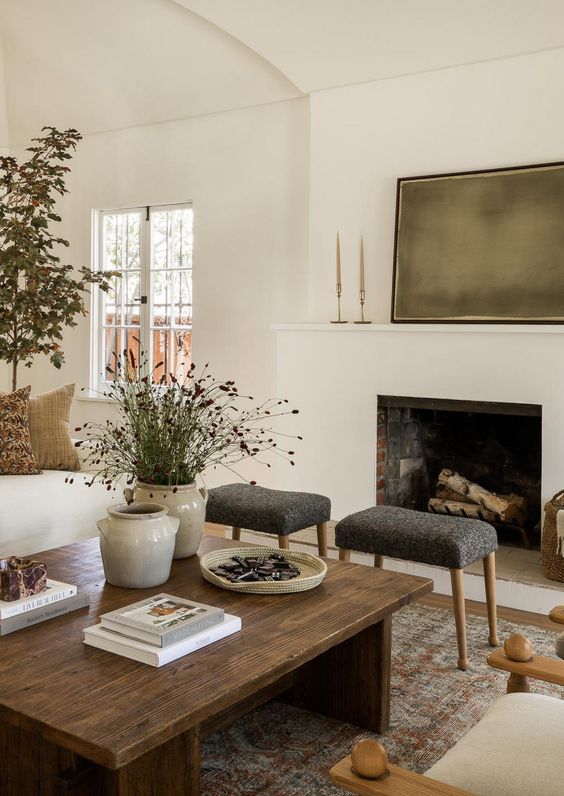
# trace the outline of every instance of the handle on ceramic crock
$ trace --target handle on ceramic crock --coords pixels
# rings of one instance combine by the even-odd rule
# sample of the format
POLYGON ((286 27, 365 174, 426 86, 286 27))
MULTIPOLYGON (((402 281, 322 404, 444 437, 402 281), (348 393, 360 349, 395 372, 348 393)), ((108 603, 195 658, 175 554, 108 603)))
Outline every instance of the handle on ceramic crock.
POLYGON ((199 490, 200 494, 201 494, 204 501, 207 504, 209 493, 208 489, 205 487, 200 487, 199 490))
POLYGON ((105 519, 100 520, 97 522, 97 526, 99 530, 101 535, 107 540, 107 538, 106 533, 107 533, 109 529, 109 524, 108 526, 109 521, 106 517, 105 519))
POLYGON ((178 517, 174 517, 169 515, 167 515, 167 519, 170 525, 170 526, 176 536, 176 534, 179 528, 180 523, 180 519, 178 517))
POLYGON ((127 504, 129 505, 134 502, 134 490, 130 488, 125 488, 123 491, 124 497, 126 501, 127 504))

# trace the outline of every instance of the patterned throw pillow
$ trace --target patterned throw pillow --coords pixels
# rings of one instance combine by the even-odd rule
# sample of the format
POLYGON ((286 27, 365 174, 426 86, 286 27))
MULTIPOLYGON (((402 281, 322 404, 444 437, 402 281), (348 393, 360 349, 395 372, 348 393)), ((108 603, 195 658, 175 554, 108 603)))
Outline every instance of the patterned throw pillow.
POLYGON ((32 450, 28 414, 28 401, 31 388, 29 386, 11 393, 0 396, 0 475, 23 475, 38 474, 39 470, 32 450))

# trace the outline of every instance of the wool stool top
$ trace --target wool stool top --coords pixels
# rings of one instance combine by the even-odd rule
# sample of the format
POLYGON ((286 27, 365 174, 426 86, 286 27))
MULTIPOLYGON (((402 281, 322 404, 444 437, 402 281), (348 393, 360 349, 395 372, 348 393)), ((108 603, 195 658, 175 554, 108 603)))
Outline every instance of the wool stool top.
POLYGON ((335 526, 336 545, 341 548, 376 554, 450 568, 462 569, 471 563, 482 558, 497 549, 497 537, 495 529, 487 523, 480 520, 439 515, 393 506, 376 506, 347 516, 335 526))
POLYGON ((205 521, 285 536, 299 530, 328 521, 331 513, 331 502, 329 498, 319 494, 275 490, 246 484, 232 484, 210 489, 205 521))

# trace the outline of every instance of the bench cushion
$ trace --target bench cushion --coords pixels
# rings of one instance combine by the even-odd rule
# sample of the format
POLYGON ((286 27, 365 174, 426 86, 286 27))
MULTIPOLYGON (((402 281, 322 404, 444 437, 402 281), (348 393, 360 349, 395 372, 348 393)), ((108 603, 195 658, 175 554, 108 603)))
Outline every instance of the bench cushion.
POLYGON ((477 796, 561 796, 564 791, 562 752, 564 748, 564 701, 558 698, 535 694, 514 693, 505 695, 498 699, 479 722, 440 760, 426 772, 426 776, 468 791, 477 796))
POLYGON ((495 529, 487 523, 480 520, 439 515, 391 506, 377 506, 347 516, 336 525, 335 531, 336 545, 341 548, 383 555, 395 558, 451 568, 463 568, 497 549, 497 537, 495 529))
POLYGON ((330 520, 331 503, 329 498, 319 494, 275 490, 246 484, 231 484, 210 489, 206 512, 206 521, 252 530, 280 535, 287 535, 296 531, 330 520))

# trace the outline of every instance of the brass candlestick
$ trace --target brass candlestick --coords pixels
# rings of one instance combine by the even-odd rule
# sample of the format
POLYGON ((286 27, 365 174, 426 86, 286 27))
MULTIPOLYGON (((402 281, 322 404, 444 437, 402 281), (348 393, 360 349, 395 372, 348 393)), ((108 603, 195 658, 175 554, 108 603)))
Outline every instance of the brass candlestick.
POLYGON ((347 323, 347 321, 341 319, 341 301, 342 287, 341 283, 337 283, 337 289, 338 311, 338 319, 330 322, 336 324, 340 324, 347 323))
POLYGON ((372 322, 368 320, 365 320, 364 315, 365 292, 365 290, 361 288, 360 293, 361 319, 353 322, 356 324, 371 324, 372 322))

